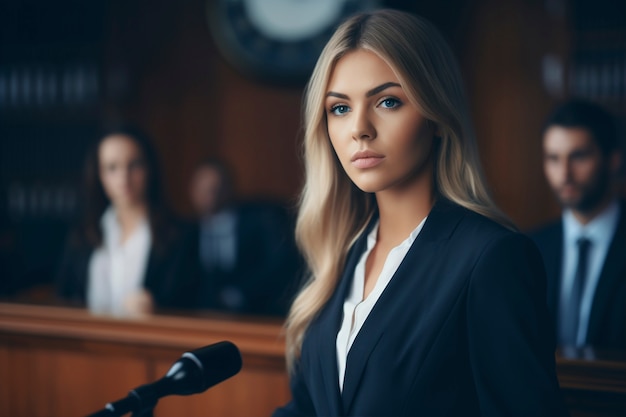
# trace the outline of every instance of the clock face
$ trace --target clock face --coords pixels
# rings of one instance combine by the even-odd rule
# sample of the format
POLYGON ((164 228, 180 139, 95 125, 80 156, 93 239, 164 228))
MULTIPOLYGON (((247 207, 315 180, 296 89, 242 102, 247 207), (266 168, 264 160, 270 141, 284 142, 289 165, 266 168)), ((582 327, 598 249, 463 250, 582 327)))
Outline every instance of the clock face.
POLYGON ((339 23, 349 16, 359 11, 368 10, 378 7, 381 1, 369 0, 207 0, 208 8, 209 26, 219 50, 228 61, 243 74, 257 79, 275 84, 290 85, 301 85, 308 79, 321 51, 339 23))

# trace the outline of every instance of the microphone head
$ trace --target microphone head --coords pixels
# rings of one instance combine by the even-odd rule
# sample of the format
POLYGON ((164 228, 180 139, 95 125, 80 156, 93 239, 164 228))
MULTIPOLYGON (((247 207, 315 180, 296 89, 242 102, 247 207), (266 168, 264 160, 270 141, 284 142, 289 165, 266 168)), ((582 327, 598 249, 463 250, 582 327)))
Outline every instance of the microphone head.
POLYGON ((181 357, 192 359, 199 366, 202 371, 205 388, 206 389, 235 375, 242 369, 242 359, 239 349, 232 343, 228 341, 223 341, 200 348, 190 352, 185 352, 181 357))
POLYGON ((222 341, 183 354, 181 358, 172 366, 162 381, 167 383, 161 385, 167 393, 163 392, 159 395, 168 395, 172 394, 183 395, 188 395, 203 392, 209 388, 237 374, 242 369, 242 359, 239 350, 232 342, 222 341))

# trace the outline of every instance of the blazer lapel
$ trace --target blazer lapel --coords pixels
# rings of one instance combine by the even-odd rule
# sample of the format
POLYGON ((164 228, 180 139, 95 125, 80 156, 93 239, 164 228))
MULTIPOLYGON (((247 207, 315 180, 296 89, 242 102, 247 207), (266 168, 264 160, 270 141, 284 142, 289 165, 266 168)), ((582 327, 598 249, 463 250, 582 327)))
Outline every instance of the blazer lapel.
POLYGON ((345 415, 341 406, 336 348, 336 338, 343 316, 343 303, 349 292, 353 278, 353 272, 365 248, 369 231, 374 222, 371 223, 356 241, 347 258, 346 267, 342 275, 336 291, 318 318, 319 326, 318 330, 320 334, 334 337, 316 337, 321 369, 324 384, 325 395, 331 408, 326 414, 331 415, 345 415))
POLYGON ((561 273, 563 254, 563 230, 562 221, 559 221, 555 228, 554 233, 550 235, 551 240, 543 250, 550 251, 549 255, 544 257, 544 261, 546 269, 546 274, 548 278, 547 283, 547 302, 549 311, 555 324, 557 319, 560 289, 561 283, 561 273))
POLYGON ((156 296, 161 294, 155 294, 158 290, 159 278, 160 274, 162 265, 159 265, 159 260, 152 247, 149 252, 148 257, 145 273, 145 279, 143 284, 144 288, 149 290, 156 296))
POLYGON ((612 298, 611 294, 620 284, 624 277, 626 270, 626 262, 624 258, 626 251, 626 213, 625 211, 626 205, 622 204, 620 218, 616 232, 609 248, 596 290, 589 319, 587 339, 587 343, 594 344, 600 336, 598 333, 603 328, 602 323, 605 319, 610 304, 605 301, 612 298))
MULTIPOLYGON (((349 352, 347 359, 342 398, 343 410, 348 414, 359 388, 360 382, 370 354, 384 335, 386 327, 392 325, 389 320, 395 308, 403 308, 397 306, 398 293, 406 292, 408 288, 407 278, 427 277, 430 267, 436 258, 438 245, 443 241, 448 239, 464 212, 461 208, 440 197, 431 211, 423 228, 386 288, 373 308, 356 338, 349 352)), ((411 283, 410 290, 416 294, 415 302, 420 303, 419 297, 427 297, 427 291, 419 291, 425 282, 411 283)), ((348 274, 353 274, 354 264, 351 269, 346 270, 348 274)))

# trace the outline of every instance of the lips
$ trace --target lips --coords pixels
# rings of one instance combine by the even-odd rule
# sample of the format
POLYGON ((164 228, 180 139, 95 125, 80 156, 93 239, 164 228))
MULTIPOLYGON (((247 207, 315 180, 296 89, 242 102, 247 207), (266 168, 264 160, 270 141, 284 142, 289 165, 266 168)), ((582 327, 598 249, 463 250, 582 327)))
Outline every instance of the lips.
POLYGON ((350 160, 353 166, 363 169, 366 168, 370 168, 376 166, 382 162, 385 156, 371 151, 365 150, 367 151, 359 151, 352 155, 351 160, 350 160))
POLYGON ((579 187, 574 184, 568 183, 564 185, 562 185, 559 189, 559 193, 562 194, 577 194, 579 191, 579 187))

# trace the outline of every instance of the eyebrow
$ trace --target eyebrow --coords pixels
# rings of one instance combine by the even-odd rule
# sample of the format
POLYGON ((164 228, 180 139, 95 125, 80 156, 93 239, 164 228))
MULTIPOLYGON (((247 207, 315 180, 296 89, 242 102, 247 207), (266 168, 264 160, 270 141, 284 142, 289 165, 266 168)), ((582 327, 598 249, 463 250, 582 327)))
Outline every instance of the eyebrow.
MULTIPOLYGON (((379 93, 390 87, 401 87, 399 83, 393 82, 387 82, 380 85, 366 92, 366 97, 370 97, 379 93)), ((326 95, 328 97, 335 97, 343 99, 347 99, 350 98, 346 95, 338 92, 329 91, 326 95)))

